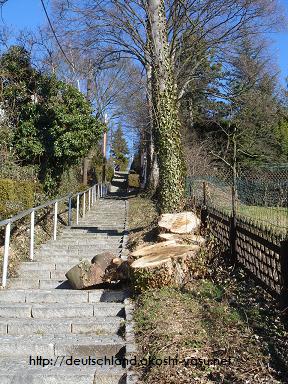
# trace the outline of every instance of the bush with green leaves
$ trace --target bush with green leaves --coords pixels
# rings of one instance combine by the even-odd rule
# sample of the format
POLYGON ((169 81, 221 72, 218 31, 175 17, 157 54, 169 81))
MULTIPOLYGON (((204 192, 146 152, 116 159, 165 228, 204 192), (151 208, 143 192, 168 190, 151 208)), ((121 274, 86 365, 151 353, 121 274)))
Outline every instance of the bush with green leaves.
POLYGON ((32 67, 29 55, 22 47, 14 46, 0 57, 0 74, 3 86, 2 91, 2 104, 12 135, 10 144, 13 148, 18 159, 22 165, 37 165, 39 169, 39 178, 44 185, 46 192, 53 194, 60 184, 62 174, 81 160, 98 141, 103 129, 103 124, 93 116, 90 103, 85 99, 84 95, 71 85, 58 80, 55 76, 44 75, 32 67))

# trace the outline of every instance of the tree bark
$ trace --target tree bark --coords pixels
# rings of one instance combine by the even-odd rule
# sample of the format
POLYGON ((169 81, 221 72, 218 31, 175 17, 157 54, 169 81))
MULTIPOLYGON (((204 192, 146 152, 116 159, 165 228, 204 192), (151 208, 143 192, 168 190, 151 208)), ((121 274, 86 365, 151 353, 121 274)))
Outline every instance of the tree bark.
POLYGON ((147 84, 147 97, 149 113, 149 126, 145 136, 146 138, 147 163, 147 182, 146 189, 150 192, 155 193, 157 189, 159 181, 159 169, 157 159, 157 154, 156 154, 153 134, 154 130, 153 125, 153 113, 152 90, 152 68, 150 63, 146 64, 147 84))
POLYGON ((182 208, 184 193, 185 170, 180 131, 180 123, 177 103, 175 82, 173 76, 171 60, 169 56, 169 51, 164 0, 147 0, 148 14, 148 33, 151 37, 151 42, 150 46, 152 61, 152 95, 153 109, 154 137, 159 167, 159 208, 161 212, 173 212, 178 211, 182 208))
MULTIPOLYGON (((89 162, 89 158, 88 156, 83 159, 83 177, 82 181, 84 185, 87 185, 88 183, 88 178, 89 162)), ((86 97, 87 101, 91 103, 92 101, 92 97, 91 93, 92 93, 91 85, 91 81, 90 74, 88 74, 87 81, 87 90, 86 97)), ((78 88, 80 92, 80 85, 78 85, 78 88)))
POLYGON ((84 185, 87 185, 88 183, 88 172, 89 164, 89 160, 86 156, 83 160, 83 179, 82 181, 84 185))

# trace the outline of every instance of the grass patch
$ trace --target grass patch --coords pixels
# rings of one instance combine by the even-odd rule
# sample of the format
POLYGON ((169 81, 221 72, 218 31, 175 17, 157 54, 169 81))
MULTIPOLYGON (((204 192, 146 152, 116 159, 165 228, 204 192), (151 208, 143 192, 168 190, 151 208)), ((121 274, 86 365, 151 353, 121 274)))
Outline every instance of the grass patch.
POLYGON ((201 280, 190 284, 188 289, 182 291, 168 288, 147 291, 138 297, 134 317, 136 324, 135 330, 139 348, 139 357, 159 359, 177 359, 177 363, 163 366, 152 365, 139 368, 141 377, 140 383, 154 384, 159 383, 228 383, 281 383, 276 372, 269 366, 269 346, 258 337, 242 318, 240 312, 229 305, 222 288, 207 280, 201 280), (223 365, 217 364, 222 361, 223 365))

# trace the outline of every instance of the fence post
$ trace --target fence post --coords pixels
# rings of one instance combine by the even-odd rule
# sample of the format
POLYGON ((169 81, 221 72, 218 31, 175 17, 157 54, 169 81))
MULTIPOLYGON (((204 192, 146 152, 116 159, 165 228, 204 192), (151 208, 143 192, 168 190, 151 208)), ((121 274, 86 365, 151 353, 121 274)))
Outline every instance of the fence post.
POLYGON ((53 236, 53 240, 56 240, 57 236, 57 223, 58 207, 58 202, 56 201, 54 205, 54 221, 53 236))
POLYGON ((7 281, 8 265, 9 255, 10 237, 11 228, 11 224, 10 222, 6 225, 5 232, 5 242, 4 249, 3 266, 2 283, 2 287, 5 288, 6 286, 7 281))
POLYGON ((91 206, 91 190, 89 187, 88 194, 88 210, 90 210, 91 206))
POLYGON ((72 224, 72 196, 70 195, 68 199, 68 226, 71 226, 72 224))
POLYGON ((236 207, 236 189, 234 184, 231 189, 231 194, 232 210, 232 214, 230 218, 230 253, 231 261, 235 263, 237 262, 237 251, 236 247, 237 237, 237 228, 236 207))
POLYGON ((86 192, 84 192, 83 197, 83 213, 82 217, 84 218, 85 216, 86 202, 86 192))
POLYGON ((205 181, 203 183, 203 206, 207 207, 207 185, 205 181))
POLYGON ((288 240, 285 240, 281 242, 280 247, 280 254, 281 274, 281 295, 280 300, 284 307, 288 306, 288 240))
POLYGON ((34 238, 35 220, 35 210, 33 209, 31 213, 30 220, 30 244, 29 257, 32 262, 34 255, 34 238))
POLYGON ((76 209, 76 222, 77 226, 79 222, 79 202, 80 204, 79 199, 79 194, 77 194, 76 209))
POLYGON ((231 215, 229 220, 230 222, 230 233, 229 237, 230 243, 230 254, 231 260, 232 262, 236 262, 237 260, 236 245, 237 235, 237 228, 236 217, 232 215, 231 215))
POLYGON ((201 220, 202 228, 205 230, 207 227, 208 212, 207 203, 207 186, 206 182, 203 182, 203 203, 201 207, 201 220))

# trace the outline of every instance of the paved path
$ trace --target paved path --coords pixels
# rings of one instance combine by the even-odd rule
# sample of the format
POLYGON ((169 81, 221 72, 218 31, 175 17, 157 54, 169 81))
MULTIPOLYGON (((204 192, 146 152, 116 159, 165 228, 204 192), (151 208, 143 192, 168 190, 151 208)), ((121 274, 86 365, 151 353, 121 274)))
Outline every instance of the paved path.
POLYGON ((101 199, 78 225, 64 230, 58 240, 46 243, 35 256, 35 262, 25 262, 20 266, 19 277, 9 280, 9 289, 0 292, 0 384, 107 384, 126 383, 124 368, 106 365, 102 367, 93 365, 92 359, 125 355, 125 341, 122 336, 124 311, 123 301, 126 291, 101 289, 79 291, 71 289, 65 278, 65 272, 82 258, 90 258, 101 251, 109 250, 120 255, 126 216, 126 201, 114 195, 106 198, 101 199), (84 361, 72 366, 66 364, 66 358, 70 357, 84 359, 84 361), (45 359, 46 367, 41 366, 39 356, 45 359))

